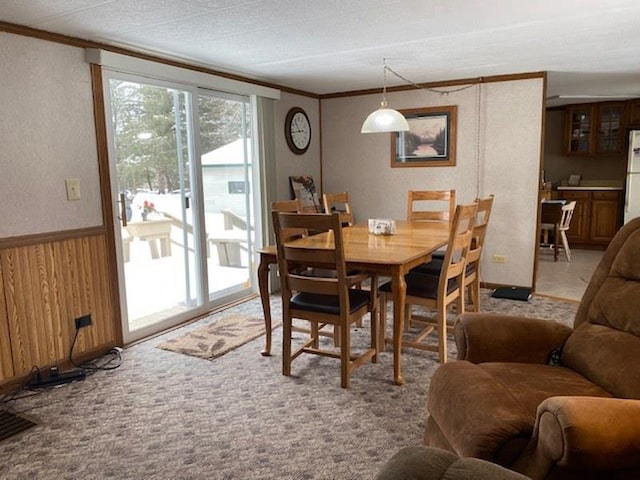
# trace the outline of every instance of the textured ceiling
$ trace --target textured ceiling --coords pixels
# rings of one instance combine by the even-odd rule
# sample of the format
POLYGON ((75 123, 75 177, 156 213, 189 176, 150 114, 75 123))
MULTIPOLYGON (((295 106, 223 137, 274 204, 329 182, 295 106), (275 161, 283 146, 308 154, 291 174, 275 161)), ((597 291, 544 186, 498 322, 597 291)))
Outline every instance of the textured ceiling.
MULTIPOLYGON (((640 1, 634 0, 338 0, 0 0, 0 20, 44 30, 175 58, 313 93, 322 94, 380 87, 382 82, 382 59, 386 58, 390 67, 416 83, 524 72, 550 71, 548 96, 555 99, 550 104, 569 103, 573 100, 561 97, 620 95, 640 97, 640 1)), ((388 85, 403 85, 403 81, 390 75, 388 85)))

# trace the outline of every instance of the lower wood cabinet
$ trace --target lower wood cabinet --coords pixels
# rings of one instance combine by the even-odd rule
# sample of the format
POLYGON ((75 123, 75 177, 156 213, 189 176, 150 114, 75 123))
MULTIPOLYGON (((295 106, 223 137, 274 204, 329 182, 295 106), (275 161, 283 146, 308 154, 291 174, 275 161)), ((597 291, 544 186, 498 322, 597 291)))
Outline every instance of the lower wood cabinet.
POLYGON ((571 221, 570 228, 567 232, 567 237, 570 243, 588 243, 590 230, 589 226, 590 208, 590 192, 584 191, 562 191, 559 197, 569 202, 576 201, 576 205, 574 211, 571 221))
POLYGON ((621 203, 622 197, 620 191, 563 190, 558 192, 558 198, 566 200, 568 202, 576 200, 576 206, 567 235, 570 245, 577 246, 599 246, 606 247, 621 226, 621 203))

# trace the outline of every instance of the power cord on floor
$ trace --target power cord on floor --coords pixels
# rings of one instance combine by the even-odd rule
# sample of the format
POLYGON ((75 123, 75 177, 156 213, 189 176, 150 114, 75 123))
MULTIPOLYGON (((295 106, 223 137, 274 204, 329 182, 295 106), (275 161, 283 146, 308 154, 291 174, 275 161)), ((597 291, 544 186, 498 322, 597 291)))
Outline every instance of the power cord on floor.
POLYGON ((87 373, 93 373, 96 371, 100 371, 113 370, 120 367, 122 363, 122 354, 123 349, 119 347, 112 347, 101 359, 109 357, 102 361, 99 359, 78 364, 73 359, 73 350, 75 346, 80 328, 76 328, 74 337, 71 344, 68 358, 71 364, 78 368, 88 371, 87 373))
MULTIPOLYGON (((33 391, 28 387, 41 382, 43 375, 38 366, 33 366, 29 372, 22 381, 10 383, 3 385, 3 389, 9 389, 0 398, 0 406, 9 407, 18 400, 39 395, 45 390, 57 387, 65 383, 59 383, 43 386, 38 386, 38 391, 33 391), (24 392, 29 389, 29 393, 24 392)), ((74 336, 71 345, 68 358, 71 364, 83 371, 84 375, 90 375, 98 371, 104 371, 113 370, 121 366, 122 362, 122 353, 123 349, 119 347, 113 347, 104 355, 97 359, 78 364, 73 359, 73 352, 77 339, 80 328, 76 328, 74 336)), ((56 367, 52 367, 52 371, 57 369, 56 367)))
POLYGON ((27 375, 21 382, 16 382, 10 383, 4 386, 10 388, 11 385, 17 385, 16 387, 6 392, 0 399, 0 404, 4 405, 8 405, 15 402, 20 399, 32 396, 37 394, 40 392, 25 394, 27 395, 20 395, 20 393, 24 391, 29 383, 35 378, 40 375, 40 370, 37 366, 33 366, 29 373, 27 375))

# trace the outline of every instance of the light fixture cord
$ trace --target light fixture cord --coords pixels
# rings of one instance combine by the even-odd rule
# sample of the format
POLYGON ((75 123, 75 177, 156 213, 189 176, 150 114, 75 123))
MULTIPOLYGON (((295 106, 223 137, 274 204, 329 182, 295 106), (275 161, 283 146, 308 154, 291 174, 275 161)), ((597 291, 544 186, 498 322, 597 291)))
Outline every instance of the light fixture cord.
POLYGON ((383 99, 381 105, 384 108, 386 108, 388 104, 387 105, 386 94, 387 72, 388 66, 387 68, 386 62, 386 58, 383 58, 383 99))
POLYGON ((481 184, 481 167, 480 169, 481 161, 481 106, 482 82, 477 83, 476 108, 477 109, 476 142, 476 198, 480 198, 481 184))
POLYGON ((384 90, 386 90, 386 71, 388 71, 400 79, 420 90, 424 90, 440 94, 441 95, 448 95, 449 93, 453 93, 465 90, 472 87, 474 84, 465 85, 461 87, 448 90, 443 90, 422 86, 410 80, 398 73, 390 67, 386 65, 386 59, 383 59, 384 68, 385 72, 385 85, 384 90))

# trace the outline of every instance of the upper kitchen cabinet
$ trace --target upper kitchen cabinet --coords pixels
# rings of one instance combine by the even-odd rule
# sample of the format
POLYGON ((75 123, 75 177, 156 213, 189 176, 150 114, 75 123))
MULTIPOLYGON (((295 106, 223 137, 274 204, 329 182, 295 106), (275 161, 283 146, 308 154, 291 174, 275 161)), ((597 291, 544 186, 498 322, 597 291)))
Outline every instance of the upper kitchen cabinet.
POLYGON ((640 100, 636 99, 629 102, 628 107, 629 114, 628 117, 628 126, 636 128, 640 127, 640 100))
POLYGON ((620 154, 624 151, 625 115, 625 102, 604 102, 598 103, 571 105, 566 107, 565 133, 566 145, 565 154, 570 155, 586 156, 600 154, 620 154))
POLYGON ((597 105, 597 128, 596 153, 603 154, 617 154, 622 153, 624 146, 624 120, 625 106, 624 102, 609 102, 605 103, 601 103, 597 105))
POLYGON ((566 151, 567 155, 591 155, 594 151, 594 143, 595 107, 591 104, 583 104, 579 105, 571 105, 566 107, 566 120, 565 127, 566 151))

